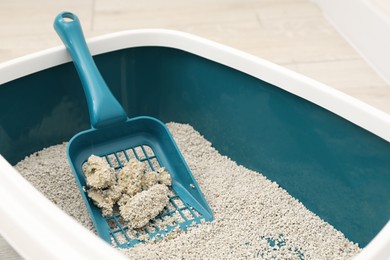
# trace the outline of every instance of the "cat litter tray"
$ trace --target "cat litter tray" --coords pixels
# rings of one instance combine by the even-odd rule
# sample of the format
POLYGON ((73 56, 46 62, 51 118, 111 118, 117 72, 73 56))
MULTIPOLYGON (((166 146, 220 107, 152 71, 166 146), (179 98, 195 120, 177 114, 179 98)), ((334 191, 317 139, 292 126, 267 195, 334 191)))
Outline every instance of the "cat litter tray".
MULTIPOLYGON (((217 150, 247 168, 261 172, 268 178, 276 182, 316 214, 342 232, 349 239, 364 248, 355 259, 377 259, 390 257, 390 142, 390 116, 355 99, 308 78, 266 61, 239 51, 189 34, 166 30, 133 30, 99 37, 89 41, 90 49, 105 80, 130 117, 145 115, 156 117, 165 122, 171 121, 190 124, 210 141, 217 150)), ((122 255, 66 215, 27 182, 11 167, 28 155, 43 148, 69 140, 76 133, 89 128, 88 111, 80 81, 64 47, 58 47, 0 64, 0 191, 2 199, 0 203, 0 233, 21 256, 31 259, 65 258, 123 259, 122 255), (60 255, 55 252, 67 252, 60 255)))

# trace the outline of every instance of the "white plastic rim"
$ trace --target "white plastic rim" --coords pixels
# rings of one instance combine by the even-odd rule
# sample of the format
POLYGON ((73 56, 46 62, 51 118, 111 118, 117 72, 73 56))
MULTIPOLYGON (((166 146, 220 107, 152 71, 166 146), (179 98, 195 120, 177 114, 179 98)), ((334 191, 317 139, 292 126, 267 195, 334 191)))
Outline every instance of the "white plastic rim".
MULTIPOLYGON (((241 51, 186 33, 176 31, 159 29, 141 29, 110 34, 94 38, 87 41, 91 54, 95 55, 132 47, 155 46, 175 48, 197 55, 238 70, 260 79, 314 103, 336 114, 390 142, 390 115, 366 104, 356 99, 330 87, 280 66, 241 51)), ((55 66, 71 61, 65 47, 60 46, 19 58, 0 64, 0 85, 18 78, 55 66)), ((390 257, 390 224, 388 223, 376 237, 363 250, 355 259, 385 259, 390 257)), ((0 232, 24 257, 23 248, 18 241, 10 239, 9 233, 5 232, 6 228, 1 220, 0 227, 0 232)), ((9 188, 3 189, 4 183, 0 177, 0 190, 4 193, 3 197, 12 197, 15 191, 9 188)), ((62 224, 53 220, 51 233, 60 232, 62 224)), ((0 166, 0 174, 5 174, 11 170, 2 159, 0 166)), ((34 209, 33 214, 49 214, 54 205, 49 210, 46 208, 34 209)), ((95 246, 102 250, 108 253, 113 252, 109 246, 95 246)), ((64 246, 68 244, 68 249, 72 248, 71 238, 63 241, 64 246)), ((15 188, 20 190, 24 184, 21 180, 20 184, 14 182, 15 188)), ((7 214, 7 208, 0 204, 1 213, 7 214)), ((92 247, 96 241, 91 238, 90 242, 84 241, 92 247)), ((40 250, 49 251, 48 247, 43 245, 40 250)), ((40 193, 33 188, 29 192, 34 193, 40 193)), ((20 226, 21 230, 33 227, 20 226)), ((14 178, 10 174, 6 174, 10 179, 14 178)), ((67 215, 61 211, 57 215, 67 215)), ((83 230, 81 226, 75 229, 83 230)), ((31 259, 39 259, 32 257, 27 257, 31 259)), ((18 174, 11 174, 18 176, 22 179, 18 174)), ((73 234, 68 234, 70 238, 73 234)), ((96 238, 93 234, 88 234, 96 238)))
POLYGON ((1 156, 0 157, 0 203, 0 233, 15 250, 25 259, 111 259, 120 260, 127 259, 115 249, 102 240, 65 213, 51 202, 41 193, 37 190, 26 180, 1 156))
MULTIPOLYGON (((186 51, 228 66, 260 79, 312 102, 354 123, 390 142, 390 115, 339 91, 312 79, 265 60, 246 53, 206 39, 182 32, 160 29, 141 29, 120 32, 97 37, 87 41, 92 55, 104 53, 133 47, 152 46, 170 47, 186 51)), ((19 58, 0 64, 0 85, 17 78, 70 61, 70 57, 63 46, 60 46, 19 58)))

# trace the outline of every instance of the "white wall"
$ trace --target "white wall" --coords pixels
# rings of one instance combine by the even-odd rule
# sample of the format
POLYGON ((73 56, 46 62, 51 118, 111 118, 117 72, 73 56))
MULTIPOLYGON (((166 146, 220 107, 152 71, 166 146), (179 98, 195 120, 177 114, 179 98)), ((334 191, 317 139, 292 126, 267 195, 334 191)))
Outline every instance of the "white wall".
POLYGON ((390 0, 312 0, 323 10, 324 14, 333 25, 376 71, 390 84, 390 0))

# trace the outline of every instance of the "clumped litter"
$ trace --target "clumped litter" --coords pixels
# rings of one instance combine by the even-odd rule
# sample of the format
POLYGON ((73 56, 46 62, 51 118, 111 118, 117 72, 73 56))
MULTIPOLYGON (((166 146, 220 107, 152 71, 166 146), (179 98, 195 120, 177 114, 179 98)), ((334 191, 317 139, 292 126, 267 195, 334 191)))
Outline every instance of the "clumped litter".
POLYGON ((119 202, 120 208, 120 212, 125 221, 130 221, 132 227, 136 229, 142 228, 149 223, 149 221, 153 219, 160 214, 169 203, 168 192, 169 192, 168 187, 162 184, 155 184, 150 188, 139 193, 138 193, 132 198, 127 195, 123 197, 119 202))
POLYGON ((102 210, 102 215, 106 217, 113 215, 115 205, 118 204, 119 208, 119 212, 123 219, 133 229, 138 229, 144 227, 153 219, 160 214, 169 203, 169 186, 171 186, 171 179, 169 174, 163 167, 154 171, 146 171, 147 168, 144 162, 139 161, 134 158, 130 159, 117 174, 105 158, 91 155, 83 166, 83 171, 86 177, 87 189, 87 194, 94 204, 102 210))
POLYGON ((83 165, 87 185, 96 189, 100 189, 109 187, 115 184, 116 178, 114 169, 110 167, 110 166, 106 160, 95 155, 91 155, 88 159, 87 163, 83 165))
MULTIPOLYGON (((238 165, 227 157, 219 154, 210 143, 188 124, 168 123, 167 125, 211 208, 215 219, 190 228, 185 232, 179 229, 160 240, 153 240, 128 249, 117 249, 132 259, 245 259, 249 258, 268 259, 349 259, 360 252, 359 246, 349 240, 340 232, 304 207, 304 205, 290 195, 276 183, 269 180, 261 174, 238 165)), ((66 157, 66 143, 46 148, 27 157, 15 166, 19 172, 54 203, 90 230, 94 230, 92 223, 79 191, 66 157)), ((138 192, 137 204, 150 200, 149 195, 138 192)), ((148 175, 144 185, 149 186, 149 181, 156 178, 148 175)), ((99 197, 112 196, 97 192, 99 197)), ((105 191, 115 193, 115 188, 111 191, 105 191)), ((129 218, 136 218, 129 214, 129 218)))

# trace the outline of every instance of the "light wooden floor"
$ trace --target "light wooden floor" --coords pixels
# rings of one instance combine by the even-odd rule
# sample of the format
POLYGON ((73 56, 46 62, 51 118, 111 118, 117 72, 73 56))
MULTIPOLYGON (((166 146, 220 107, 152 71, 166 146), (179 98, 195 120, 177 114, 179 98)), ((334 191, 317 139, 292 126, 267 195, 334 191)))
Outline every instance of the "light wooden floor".
MULTIPOLYGON (((0 63, 20 56, 62 44, 52 27, 53 21, 58 12, 66 10, 76 13, 82 22, 86 37, 90 37, 135 28, 163 28, 179 30, 198 35, 247 52, 271 61, 306 75, 355 97, 390 114, 390 86, 380 78, 358 54, 337 32, 326 20, 317 6, 308 0, 206 0, 152 0, 144 1, 112 0, 108 1, 100 0, 0 0, 0 63)), ((374 0, 382 4, 385 0, 374 0)))

